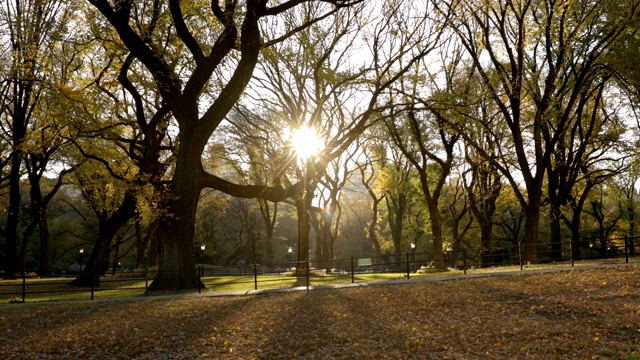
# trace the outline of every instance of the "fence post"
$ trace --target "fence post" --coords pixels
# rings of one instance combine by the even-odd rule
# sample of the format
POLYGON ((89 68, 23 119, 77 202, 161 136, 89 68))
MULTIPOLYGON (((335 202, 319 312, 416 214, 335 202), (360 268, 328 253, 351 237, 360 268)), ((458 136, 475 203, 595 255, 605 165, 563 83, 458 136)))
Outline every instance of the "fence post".
POLYGON ((407 279, 410 279, 410 269, 409 256, 409 252, 407 249, 406 254, 406 271, 407 279))
POLYGON ((462 250, 462 255, 463 259, 462 262, 463 270, 463 274, 465 275, 467 274, 466 267, 466 249, 463 245, 462 250))
POLYGON ((26 271, 23 271, 22 274, 22 303, 25 303, 26 293, 26 271))
POLYGON ((306 290, 309 290, 309 286, 310 270, 310 262, 308 257, 307 256, 306 263, 306 290))
POLYGON ((354 276, 354 258, 352 254, 351 257, 351 275, 352 285, 355 281, 354 276))
POLYGON ((197 278, 198 288, 198 292, 200 295, 201 291, 201 283, 202 279, 201 274, 201 265, 199 270, 198 268, 197 274, 198 272, 197 278))
POLYGON ((522 241, 519 241, 518 244, 518 251, 519 259, 520 271, 523 271, 523 265, 522 248, 522 241))
POLYGON ((92 272, 90 274, 91 295, 91 300, 94 300, 94 296, 95 282, 95 274, 96 273, 92 272))
POLYGON ((145 266, 145 296, 148 296, 148 267, 145 266))
POLYGON ((257 264, 254 260, 253 268, 254 276, 254 290, 258 290, 257 272, 257 264))
POLYGON ((569 243, 570 245, 570 252, 571 266, 573 269, 575 260, 574 255, 574 250, 573 248, 574 242, 572 238, 569 243))
POLYGON ((628 265, 629 261, 629 255, 628 242, 628 237, 626 234, 624 237, 625 259, 625 261, 628 265))

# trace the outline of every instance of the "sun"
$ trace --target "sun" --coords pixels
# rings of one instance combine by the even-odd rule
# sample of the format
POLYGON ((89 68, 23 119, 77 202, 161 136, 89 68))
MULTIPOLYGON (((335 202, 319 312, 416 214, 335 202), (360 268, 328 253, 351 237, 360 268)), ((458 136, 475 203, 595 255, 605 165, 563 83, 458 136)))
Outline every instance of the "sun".
POLYGON ((295 150, 299 158, 307 159, 312 156, 316 155, 324 149, 324 144, 318 135, 316 130, 312 128, 302 127, 296 131, 293 135, 292 140, 292 145, 295 150))

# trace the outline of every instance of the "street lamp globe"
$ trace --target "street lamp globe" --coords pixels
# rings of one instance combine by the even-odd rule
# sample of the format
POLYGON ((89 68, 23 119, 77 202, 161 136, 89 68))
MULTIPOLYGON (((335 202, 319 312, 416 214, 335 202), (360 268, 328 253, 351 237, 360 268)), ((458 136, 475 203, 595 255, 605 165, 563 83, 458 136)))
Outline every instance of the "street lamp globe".
POLYGON ((205 251, 205 245, 203 245, 205 244, 201 245, 200 249, 202 250, 200 251, 205 251))

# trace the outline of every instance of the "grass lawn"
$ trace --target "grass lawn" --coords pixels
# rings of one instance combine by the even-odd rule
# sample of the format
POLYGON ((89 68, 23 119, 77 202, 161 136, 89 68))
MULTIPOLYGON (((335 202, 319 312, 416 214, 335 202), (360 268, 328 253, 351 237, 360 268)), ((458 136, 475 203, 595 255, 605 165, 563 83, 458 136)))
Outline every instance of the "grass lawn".
MULTIPOLYGON (((33 302, 75 300, 89 300, 91 296, 91 287, 76 287, 66 285, 74 278, 33 278, 26 281, 26 302, 33 302)), ((100 287, 94 289, 94 299, 100 299, 136 297, 145 296, 145 278, 129 278, 107 277, 101 279, 100 287)), ((205 288, 201 289, 202 293, 215 292, 230 292, 255 290, 254 275, 234 275, 232 276, 211 276, 202 278, 205 288)), ((258 275, 258 290, 283 288, 305 287, 307 283, 305 277, 283 275, 258 275)), ((4 280, 0 281, 0 303, 21 302, 22 280, 4 280)), ((310 276, 309 286, 318 286, 351 283, 351 275, 310 276)), ((355 274, 354 281, 361 283, 405 279, 406 275, 399 273, 388 273, 386 274, 355 274)), ((431 274, 411 274, 412 278, 420 278, 442 276, 442 272, 431 274)), ((462 274, 462 271, 453 271, 444 275, 462 274)), ((152 295, 165 295, 166 293, 160 292, 152 295)))
POLYGON ((0 304, 0 359, 186 359, 199 358, 222 359, 562 359, 640 359, 640 267, 630 266, 618 268, 594 269, 552 273, 532 274, 318 291, 277 293, 254 296, 219 297, 191 297, 137 301, 28 304, 0 304))
MULTIPOLYGON (((27 278, 26 283, 26 302, 82 300, 87 300, 91 298, 91 287, 73 287, 67 285, 73 278, 27 278)), ((94 299, 122 298, 145 296, 145 286, 151 283, 151 280, 145 281, 143 272, 137 273, 122 273, 115 277, 102 277, 100 286, 94 289, 94 299)), ((201 279, 206 287, 201 290, 203 293, 212 292, 249 291, 255 288, 253 275, 232 275, 228 276, 206 276, 201 279)), ((258 290, 301 287, 306 286, 306 277, 299 278, 282 274, 258 275, 258 290)), ((0 304, 11 302, 22 302, 22 279, 15 280, 0 280, 0 304)), ((357 273, 354 277, 355 283, 364 283, 405 279, 407 274, 401 273, 357 273)), ((309 286, 315 286, 330 285, 352 283, 351 275, 347 273, 342 275, 311 276, 309 286)), ((491 268, 468 269, 466 274, 489 274, 493 272, 516 272, 520 270, 520 266, 503 266, 491 268)), ((411 274, 411 279, 462 275, 464 271, 453 269, 446 272, 411 274)), ((524 270, 559 269, 571 269, 570 263, 527 265, 524 270)), ((576 262, 575 268, 594 266, 606 264, 605 260, 576 262)), ((149 295, 163 295, 167 293, 161 292, 149 295)), ((613 259, 608 263, 612 264, 619 259, 613 259)), ((640 260, 636 257, 632 262, 640 260)))

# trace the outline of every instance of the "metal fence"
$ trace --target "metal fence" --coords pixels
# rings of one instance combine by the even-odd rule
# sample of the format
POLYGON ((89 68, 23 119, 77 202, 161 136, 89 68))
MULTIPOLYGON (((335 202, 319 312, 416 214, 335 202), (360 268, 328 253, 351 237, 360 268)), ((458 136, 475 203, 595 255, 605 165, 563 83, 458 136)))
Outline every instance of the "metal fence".
MULTIPOLYGON (((522 270, 528 263, 524 244, 500 243, 490 248, 461 248, 440 253, 409 250, 404 252, 363 258, 339 258, 318 262, 310 260, 275 264, 257 264, 229 267, 215 267, 201 264, 197 265, 196 278, 184 279, 189 283, 197 282, 199 294, 207 284, 208 291, 214 291, 218 288, 233 286, 244 291, 264 289, 282 286, 283 276, 294 280, 284 286, 308 288, 312 285, 322 285, 324 280, 330 279, 332 283, 355 283, 357 276, 364 274, 397 274, 408 279, 414 274, 435 273, 448 269, 454 269, 465 274, 468 270, 517 266, 522 270)), ((94 282, 94 276, 90 276, 87 286, 70 286, 71 277, 35 278, 24 274, 21 279, 0 281, 0 298, 12 302, 23 302, 44 295, 50 300, 56 300, 56 295, 69 300, 68 293, 74 293, 73 299, 95 299, 98 294, 109 294, 104 297, 139 296, 149 296, 150 283, 157 274, 157 270, 144 269, 135 272, 119 273, 115 276, 101 274, 98 284, 94 282)), ((603 240, 597 239, 585 239, 578 244, 569 242, 538 244, 536 253, 539 263, 565 264, 573 267, 576 260, 586 261, 629 262, 629 258, 633 256, 635 239, 625 238, 603 240)), ((163 288, 153 290, 162 292, 163 288)))

